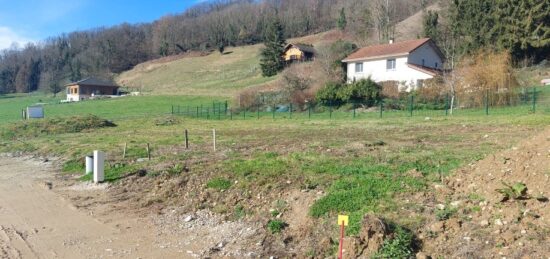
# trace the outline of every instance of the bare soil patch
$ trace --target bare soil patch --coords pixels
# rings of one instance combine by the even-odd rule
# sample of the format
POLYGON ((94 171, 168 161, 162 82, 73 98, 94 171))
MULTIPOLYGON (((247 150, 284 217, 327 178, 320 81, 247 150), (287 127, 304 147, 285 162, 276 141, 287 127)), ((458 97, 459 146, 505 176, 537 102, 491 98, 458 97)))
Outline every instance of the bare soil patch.
MULTIPOLYGON (((439 256, 448 256, 454 258, 492 258, 496 257, 519 258, 547 258, 550 254, 549 240, 550 234, 550 210, 548 185, 550 181, 550 127, 506 150, 489 156, 481 161, 466 166, 444 181, 445 185, 436 185, 435 190, 435 204, 431 201, 432 208, 428 208, 427 212, 436 214, 438 210, 457 211, 449 219, 429 222, 424 229, 420 230, 419 236, 423 241, 423 251, 435 258, 439 256), (505 199, 503 194, 496 190, 505 190, 518 183, 527 186, 523 195, 518 189, 517 196, 505 199)), ((430 201, 423 204, 430 207, 430 201)))

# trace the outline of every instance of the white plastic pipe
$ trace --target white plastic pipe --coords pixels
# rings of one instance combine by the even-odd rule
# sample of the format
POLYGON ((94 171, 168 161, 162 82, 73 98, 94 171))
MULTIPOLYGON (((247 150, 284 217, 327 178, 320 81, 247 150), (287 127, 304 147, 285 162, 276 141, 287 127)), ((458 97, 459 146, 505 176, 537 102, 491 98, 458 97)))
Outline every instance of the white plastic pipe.
POLYGON ((93 161, 93 169, 94 173, 93 178, 94 183, 100 183, 104 181, 104 167, 105 153, 100 151, 95 150, 93 154, 94 154, 93 161))
POLYGON ((93 160, 94 162, 93 156, 86 156, 86 164, 85 168, 86 168, 85 170, 86 174, 94 173, 93 172, 93 160))

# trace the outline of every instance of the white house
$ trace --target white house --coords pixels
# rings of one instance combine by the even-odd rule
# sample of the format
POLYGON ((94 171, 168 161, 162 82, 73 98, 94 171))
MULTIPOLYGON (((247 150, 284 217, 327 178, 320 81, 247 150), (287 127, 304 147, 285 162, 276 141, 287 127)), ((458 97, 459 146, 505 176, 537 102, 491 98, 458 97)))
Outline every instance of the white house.
POLYGON ((390 41, 389 44, 378 45, 361 48, 347 57, 342 62, 347 63, 347 78, 348 82, 352 82, 356 80, 370 78, 376 82, 393 81, 399 81, 400 91, 411 91, 422 85, 422 81, 428 79, 432 78, 442 71, 444 59, 443 54, 433 41, 428 38, 397 42, 390 41))

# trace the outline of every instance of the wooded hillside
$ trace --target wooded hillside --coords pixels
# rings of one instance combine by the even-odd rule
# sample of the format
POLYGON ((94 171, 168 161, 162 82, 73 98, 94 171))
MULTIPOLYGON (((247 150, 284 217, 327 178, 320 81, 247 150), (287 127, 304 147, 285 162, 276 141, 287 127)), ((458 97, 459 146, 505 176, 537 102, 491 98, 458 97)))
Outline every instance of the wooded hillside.
MULTIPOLYGON (((222 49, 226 46, 248 45, 262 42, 268 22, 278 15, 284 30, 285 38, 296 37, 329 30, 338 27, 354 37, 359 46, 377 42, 384 42, 396 36, 396 24, 432 4, 436 0, 375 0, 371 1, 357 0, 216 0, 199 4, 180 14, 165 16, 152 23, 144 24, 124 24, 114 27, 75 32, 50 38, 35 44, 29 44, 21 48, 12 48, 0 52, 0 93, 27 92, 41 89, 53 92, 61 91, 61 84, 91 76, 110 78, 143 62, 164 56, 180 54, 190 50, 209 51, 222 49), (345 14, 345 23, 340 19, 345 14)), ((431 13, 431 25, 436 27, 437 39, 449 55, 457 56, 483 47, 511 49, 515 60, 525 59, 537 62, 549 55, 550 48, 549 1, 523 0, 521 6, 510 0, 489 1, 459 0, 441 0, 443 8, 436 17, 431 13), (437 23, 437 17, 447 22, 437 23)))

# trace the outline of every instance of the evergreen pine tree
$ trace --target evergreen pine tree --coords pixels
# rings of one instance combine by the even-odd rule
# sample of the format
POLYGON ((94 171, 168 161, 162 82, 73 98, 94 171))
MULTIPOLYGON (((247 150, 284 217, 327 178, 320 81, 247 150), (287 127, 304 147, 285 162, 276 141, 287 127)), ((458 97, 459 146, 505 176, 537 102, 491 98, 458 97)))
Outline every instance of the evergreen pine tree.
POLYGON ((343 7, 340 11, 340 15, 338 20, 337 21, 337 27, 341 30, 345 30, 345 29, 347 25, 347 21, 345 11, 343 7))
POLYGON ((262 76, 267 77, 273 76, 275 75, 284 68, 284 64, 283 55, 286 44, 286 41, 284 37, 283 27, 278 18, 274 18, 274 19, 267 27, 265 32, 264 41, 265 48, 261 52, 261 58, 260 63, 262 71, 262 76))
POLYGON ((424 36, 425 37, 431 38, 432 40, 437 41, 439 36, 438 33, 438 20, 439 16, 437 12, 427 11, 424 16, 423 20, 423 24, 424 36))

